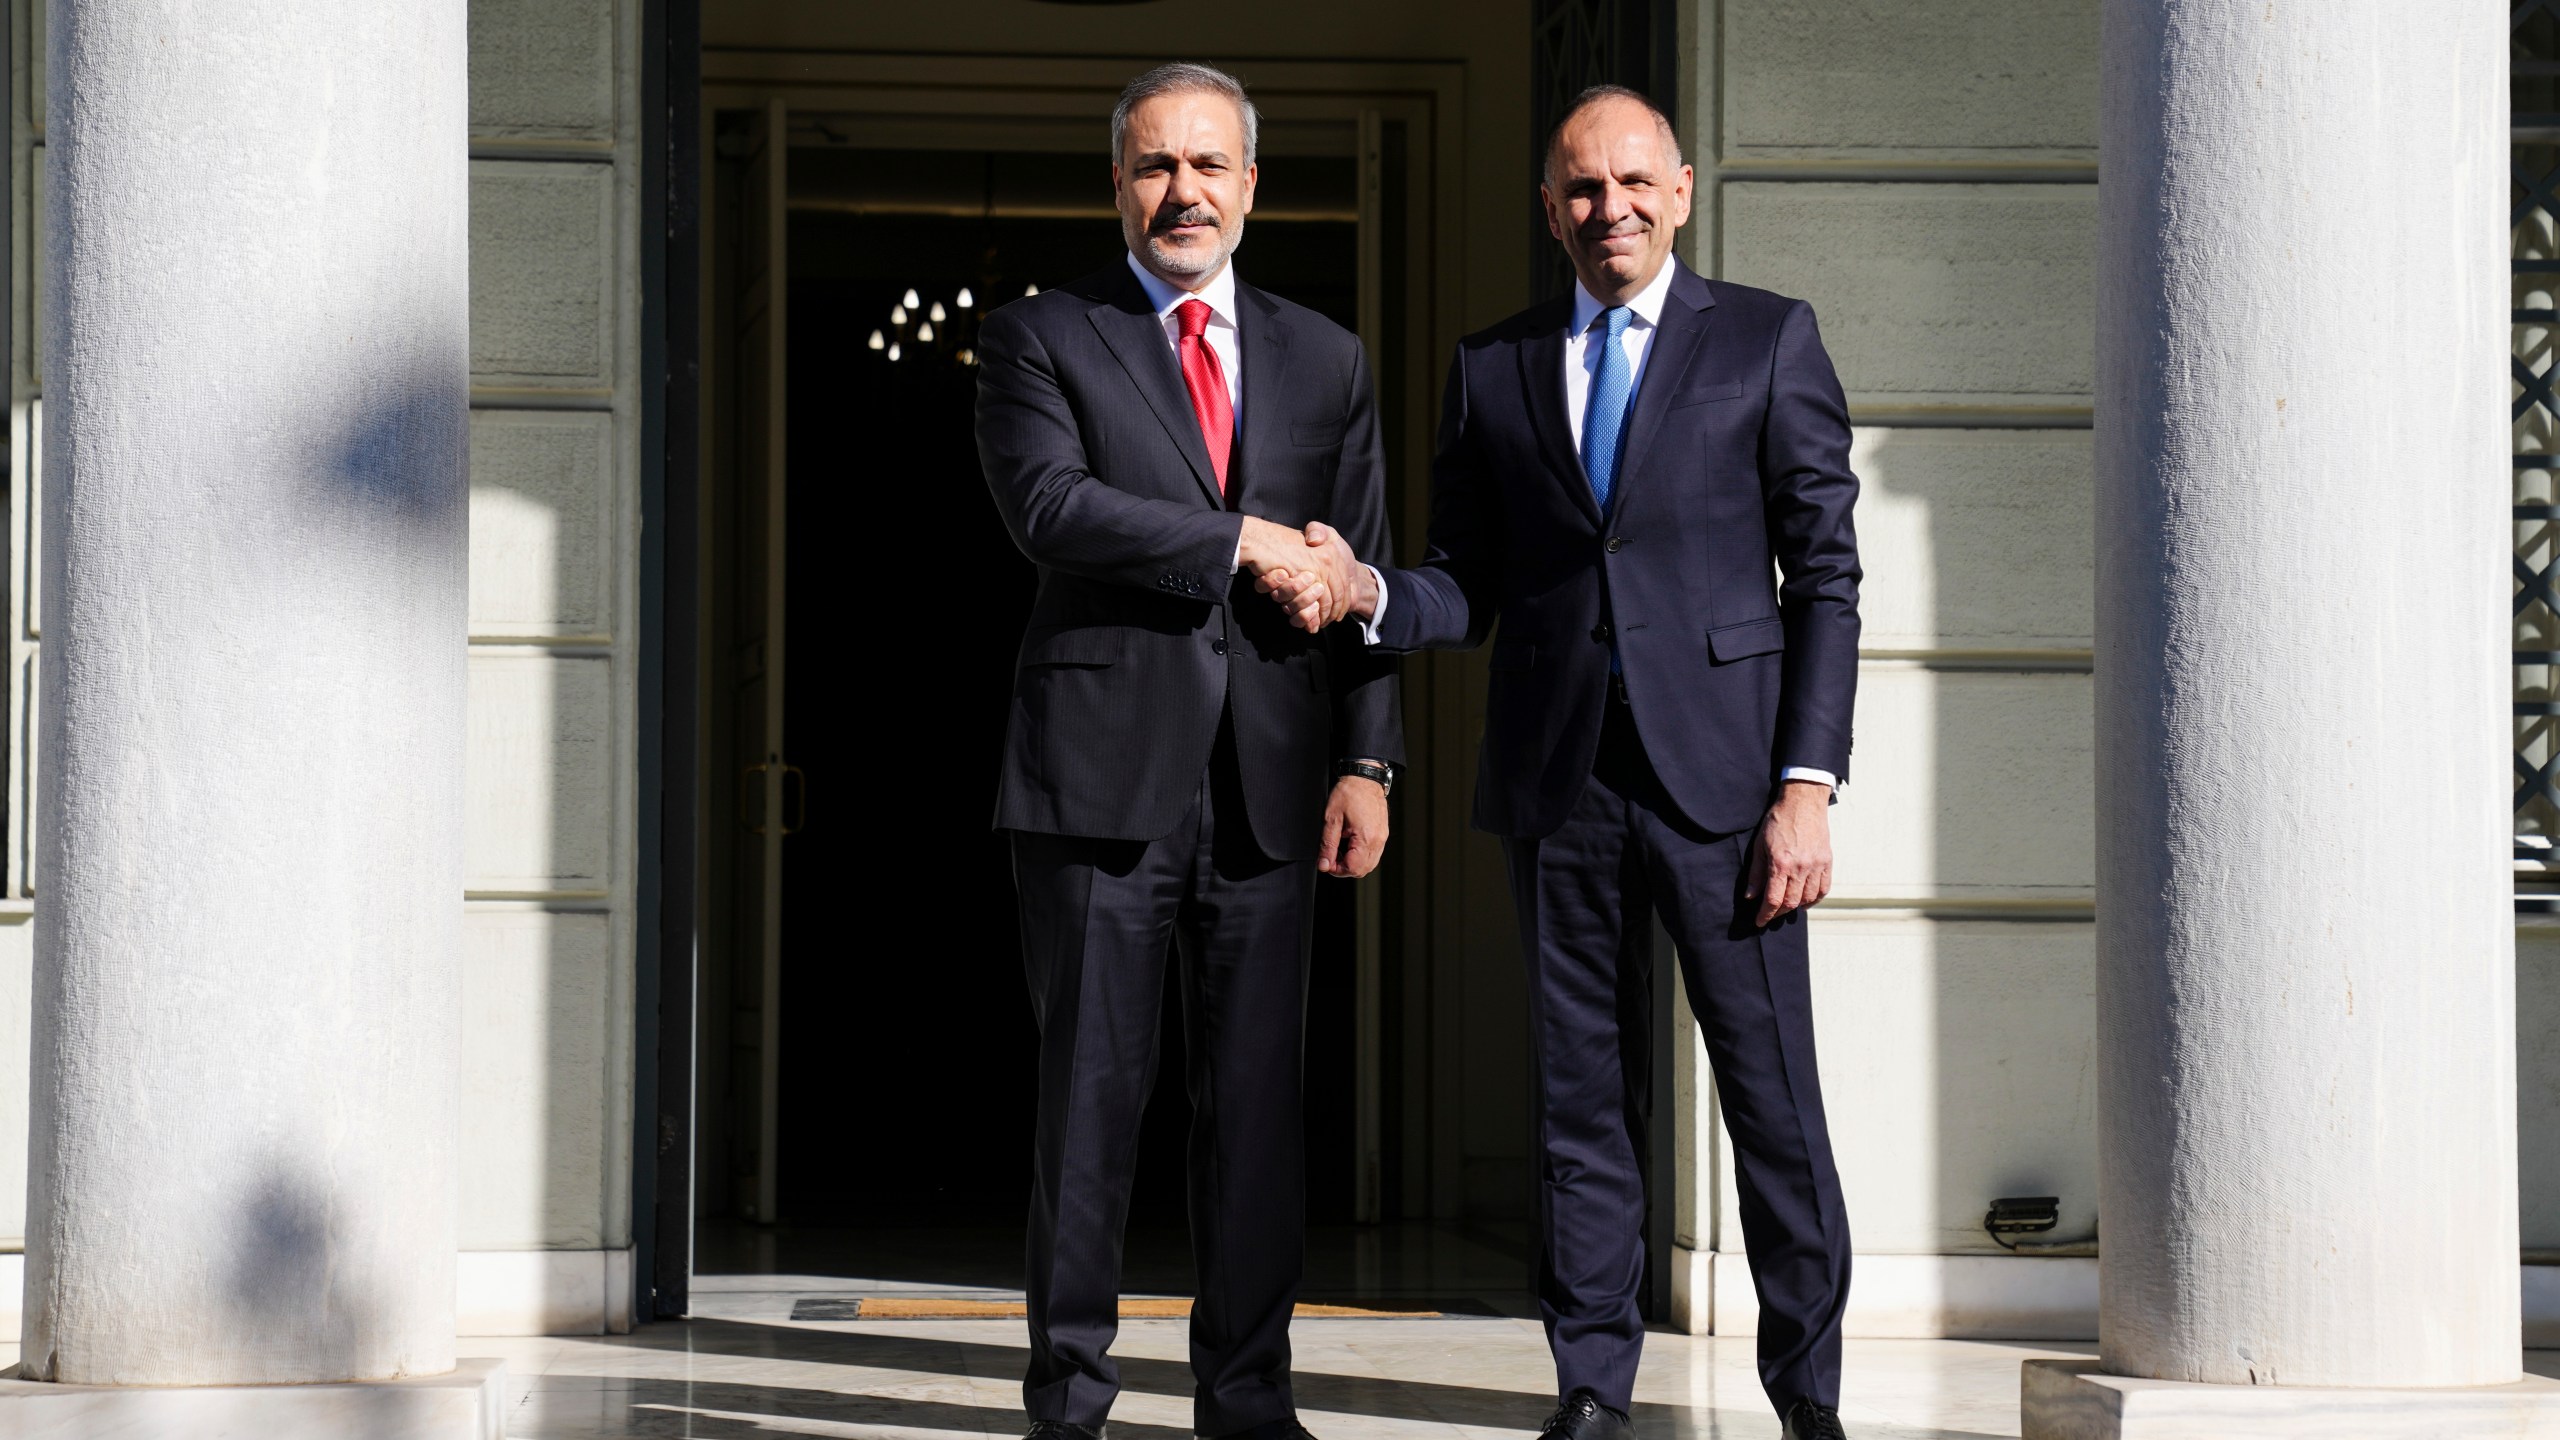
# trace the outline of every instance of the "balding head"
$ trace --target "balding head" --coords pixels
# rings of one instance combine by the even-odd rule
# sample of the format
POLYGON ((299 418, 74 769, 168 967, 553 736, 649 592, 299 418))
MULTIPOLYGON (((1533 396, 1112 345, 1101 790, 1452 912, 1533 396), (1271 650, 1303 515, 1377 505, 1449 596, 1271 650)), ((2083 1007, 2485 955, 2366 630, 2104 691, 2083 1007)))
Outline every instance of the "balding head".
POLYGON ((1685 163, 1672 120, 1647 97, 1632 88, 1613 84, 1594 85, 1579 93, 1549 132, 1541 177, 1551 187, 1556 183, 1558 158, 1569 126, 1650 127, 1663 149, 1662 167, 1666 172, 1678 169, 1685 163))
POLYGON ((1651 283, 1669 261, 1677 229, 1689 220, 1693 179, 1667 118, 1643 96, 1622 87, 1604 86, 1586 92, 1569 108, 1550 140, 1541 195, 1551 233, 1558 239, 1584 288, 1606 306, 1624 304, 1651 283))

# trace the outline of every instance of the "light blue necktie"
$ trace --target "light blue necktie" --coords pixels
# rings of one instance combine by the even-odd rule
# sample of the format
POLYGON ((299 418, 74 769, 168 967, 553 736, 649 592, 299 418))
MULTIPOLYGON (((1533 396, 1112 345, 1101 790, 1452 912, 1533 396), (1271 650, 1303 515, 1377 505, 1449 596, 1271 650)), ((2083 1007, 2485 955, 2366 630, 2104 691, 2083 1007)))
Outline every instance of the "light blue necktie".
POLYGON ((1628 306, 1604 309, 1600 317, 1607 327, 1585 410, 1581 452, 1586 474, 1602 514, 1608 513, 1622 449, 1624 425, 1632 390, 1632 373, 1622 338, 1633 316, 1628 306))
MULTIPOLYGON (((1632 392, 1631 366, 1622 340, 1633 315, 1628 306, 1605 308, 1600 317, 1607 326, 1586 406, 1582 438, 1582 462, 1602 515, 1608 515, 1622 449, 1625 418, 1632 392)), ((1624 673, 1614 633, 1610 637, 1610 670, 1613 676, 1624 673)))

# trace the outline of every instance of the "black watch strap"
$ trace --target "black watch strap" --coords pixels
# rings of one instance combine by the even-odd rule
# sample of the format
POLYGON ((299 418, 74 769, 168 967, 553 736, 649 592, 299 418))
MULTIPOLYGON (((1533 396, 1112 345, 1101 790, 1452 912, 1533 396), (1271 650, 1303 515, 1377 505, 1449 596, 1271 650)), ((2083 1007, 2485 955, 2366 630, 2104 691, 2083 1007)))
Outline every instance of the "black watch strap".
POLYGON ((1392 766, 1363 760, 1347 759, 1336 762, 1335 778, 1354 776, 1371 780, 1380 785, 1383 790, 1391 795, 1394 781, 1394 770, 1392 766))

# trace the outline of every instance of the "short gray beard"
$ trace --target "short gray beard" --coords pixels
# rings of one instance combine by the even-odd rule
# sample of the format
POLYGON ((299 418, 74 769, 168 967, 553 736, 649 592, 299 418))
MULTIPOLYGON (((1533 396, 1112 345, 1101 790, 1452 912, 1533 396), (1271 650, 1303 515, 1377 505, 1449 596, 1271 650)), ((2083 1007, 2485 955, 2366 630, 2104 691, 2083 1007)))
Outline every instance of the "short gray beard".
POLYGON ((1240 244, 1243 225, 1240 220, 1232 225, 1220 225, 1218 243, 1211 252, 1169 246, 1143 226, 1128 227, 1137 232, 1129 237, 1134 248, 1142 247, 1142 254, 1152 269, 1169 274, 1193 277, 1211 275, 1228 260, 1240 244))

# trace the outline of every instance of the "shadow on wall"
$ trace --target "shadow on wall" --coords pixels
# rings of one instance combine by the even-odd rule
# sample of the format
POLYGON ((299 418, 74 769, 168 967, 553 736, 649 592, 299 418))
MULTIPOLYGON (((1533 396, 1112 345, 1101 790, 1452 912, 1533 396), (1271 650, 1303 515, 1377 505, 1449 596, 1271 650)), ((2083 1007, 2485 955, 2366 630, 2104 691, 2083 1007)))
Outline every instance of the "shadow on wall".
POLYGON ((388 1328, 379 1298, 357 1265, 324 1178, 291 1160, 271 1154, 251 1190, 241 1198, 230 1280, 234 1330, 227 1343, 239 1353, 254 1356, 289 1356, 296 1371, 353 1375, 375 1354, 388 1328), (338 1358, 315 1361, 309 1358, 316 1349, 338 1358), (316 1314, 311 1300, 315 1294, 326 1298, 316 1314))
POLYGON ((463 1334, 590 1331, 609 1294, 601 1265, 541 1252, 596 1250, 628 1242, 614 1230, 615 1178, 628 1170, 626 1126, 611 1119, 613 1078, 629 1072, 613 1058, 625 1024, 612 938, 613 699, 625 678, 617 675, 614 416, 598 413, 479 410, 471 414, 471 581, 464 950, 462 993, 458 1248, 483 1255, 463 1269, 459 1322, 463 1334))
POLYGON ((1850 890, 1888 905, 1903 897, 1934 902, 1925 917, 1836 916, 1829 927, 1825 1068, 1841 1080, 1833 1112, 1860 1111, 1839 1139, 1859 1249, 1900 1253, 2001 1255, 1981 1225, 1994 1196, 2058 1195, 2061 1222, 2043 1241, 2092 1239, 2096 1230, 2093 871, 2090 751, 2090 432, 1861 428, 1854 463, 1865 484, 1859 516, 1868 575, 1860 722, 1865 754, 1843 802, 1861 809, 1844 828, 1858 852, 1844 855, 1850 890))
MULTIPOLYGON (((439 384, 421 370, 364 395, 311 465, 320 499, 351 502, 371 511, 384 511, 414 527, 421 536, 443 542, 465 497, 461 486, 445 483, 439 467, 419 464, 420 451, 448 451, 457 437, 442 432, 465 409, 467 387, 461 383, 439 384)), ((430 561, 450 561, 450 555, 434 555, 430 561)))

